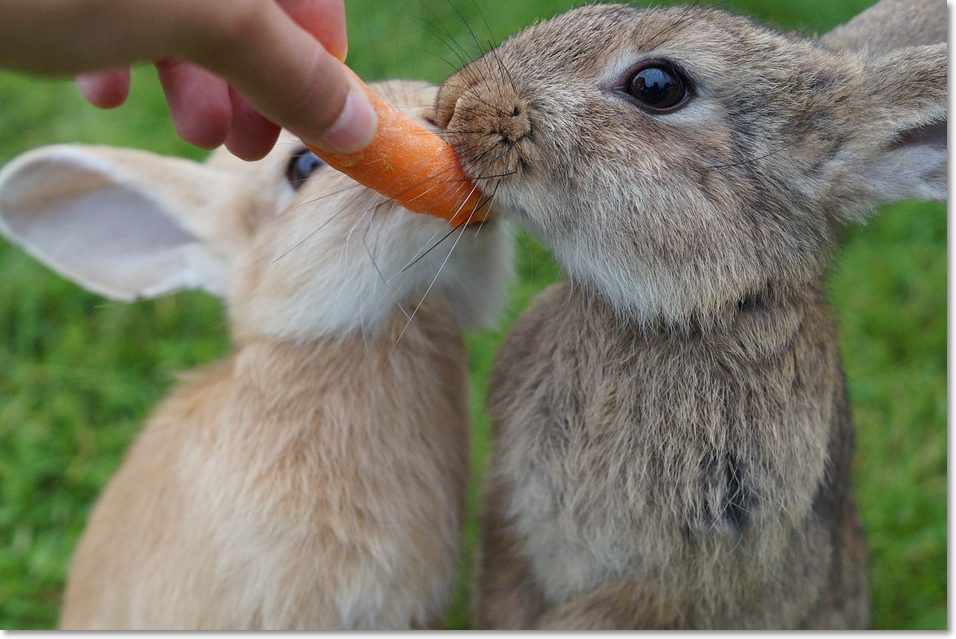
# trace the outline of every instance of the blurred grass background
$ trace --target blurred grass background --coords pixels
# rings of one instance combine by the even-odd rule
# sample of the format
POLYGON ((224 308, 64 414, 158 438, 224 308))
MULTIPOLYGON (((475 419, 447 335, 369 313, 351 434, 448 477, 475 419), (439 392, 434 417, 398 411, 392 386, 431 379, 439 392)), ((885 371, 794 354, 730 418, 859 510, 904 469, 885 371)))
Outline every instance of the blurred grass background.
MULTIPOLYGON (((6 244, 0 244, 0 628, 21 629, 54 627, 69 559, 90 507, 150 410, 174 382, 176 373, 219 357, 229 348, 224 317, 216 300, 194 292, 127 306, 108 302, 61 280, 6 244)), ((842 346, 857 426, 856 488, 871 552, 874 626, 878 628, 945 628, 947 624, 946 396, 946 208, 939 205, 904 203, 886 208, 865 227, 848 229, 828 287, 839 318, 842 346)), ((351 65, 365 78, 406 77, 440 81, 459 65, 451 40, 475 56, 477 49, 468 27, 487 41, 485 21, 496 39, 579 3, 573 0, 517 0, 489 3, 480 11, 473 0, 349 0, 351 65)), ((136 71, 131 102, 116 113, 102 113, 85 104, 69 81, 44 81, 0 73, 0 164, 29 149, 49 143, 78 142, 128 146, 196 158, 205 155, 176 139, 152 70, 136 71)), ((475 485, 483 472, 487 448, 487 422, 483 409, 486 376, 496 349, 512 320, 559 272, 547 252, 523 233, 520 237, 520 276, 503 330, 468 335, 473 396, 475 485)), ((790 29, 820 34, 867 7, 873 0, 729 0, 722 5, 790 29)), ((467 597, 475 529, 475 490, 471 491, 467 549, 448 624, 459 629, 468 626, 467 597)))

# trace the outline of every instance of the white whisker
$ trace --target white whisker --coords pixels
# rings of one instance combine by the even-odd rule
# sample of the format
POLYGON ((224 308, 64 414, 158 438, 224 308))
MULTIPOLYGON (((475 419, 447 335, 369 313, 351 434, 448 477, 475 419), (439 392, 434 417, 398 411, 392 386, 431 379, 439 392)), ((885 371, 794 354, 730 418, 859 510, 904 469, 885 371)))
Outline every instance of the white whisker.
MULTIPOLYGON (((458 235, 448 253, 443 260, 438 270, 432 279, 424 294, 404 326, 389 354, 389 360, 423 304, 434 286, 466 231, 469 224, 477 211, 477 206, 469 215, 465 223, 461 225, 461 229, 458 235)), ((467 197, 458 208, 452 218, 456 217, 461 211, 474 193, 479 188, 475 185, 467 197)))

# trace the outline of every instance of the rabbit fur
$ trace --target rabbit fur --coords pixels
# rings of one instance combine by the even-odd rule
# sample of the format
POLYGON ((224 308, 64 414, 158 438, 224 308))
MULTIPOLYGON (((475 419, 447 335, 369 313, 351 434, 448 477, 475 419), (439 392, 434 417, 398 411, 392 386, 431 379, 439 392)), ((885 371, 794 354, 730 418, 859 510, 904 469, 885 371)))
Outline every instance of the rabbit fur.
POLYGON ((819 42, 828 48, 858 51, 870 56, 886 54, 896 49, 912 46, 934 44, 948 41, 949 16, 947 3, 943 0, 882 0, 845 24, 840 26, 821 37, 819 42))

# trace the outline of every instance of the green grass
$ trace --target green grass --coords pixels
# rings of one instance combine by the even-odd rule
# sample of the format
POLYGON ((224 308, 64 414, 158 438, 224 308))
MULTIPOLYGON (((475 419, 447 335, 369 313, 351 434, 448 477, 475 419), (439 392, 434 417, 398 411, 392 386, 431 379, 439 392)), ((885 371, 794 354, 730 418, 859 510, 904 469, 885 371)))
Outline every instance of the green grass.
MULTIPOLYGON (((104 301, 58 278, 6 244, 0 249, 0 628, 47 628, 54 625, 68 561, 91 505, 148 413, 174 382, 176 373, 222 355, 228 348, 225 319, 217 301, 196 292, 125 306, 104 301)), ((865 227, 849 230, 829 287, 841 326, 841 341, 857 426, 856 487, 871 553, 875 628, 946 628, 946 212, 943 206, 908 203, 886 208, 865 227)), ((198 158, 204 154, 176 140, 152 71, 137 71, 131 104, 116 113, 101 113, 85 105, 71 84, 0 75, 0 164, 28 149, 48 143, 83 142, 130 146, 198 158)), ((454 38, 472 54, 476 51, 464 23, 483 33, 485 28, 472 0, 437 1, 350 0, 351 64, 367 78, 408 77, 440 81, 459 60, 445 40, 454 38)), ((738 0, 725 4, 788 28, 820 33, 870 4, 870 0, 771 2, 767 0, 738 0)), ((488 424, 482 406, 488 369, 505 331, 469 334, 474 430, 474 479, 477 484, 486 460, 488 424)), ((547 253, 526 236, 520 237, 520 280, 513 294, 506 326, 558 272, 547 253)), ((515 0, 484 10, 496 38, 576 4, 573 0, 515 0)), ((470 556, 468 552, 449 619, 452 627, 466 627, 470 556)), ((476 536, 472 490, 467 535, 470 552, 476 536)))

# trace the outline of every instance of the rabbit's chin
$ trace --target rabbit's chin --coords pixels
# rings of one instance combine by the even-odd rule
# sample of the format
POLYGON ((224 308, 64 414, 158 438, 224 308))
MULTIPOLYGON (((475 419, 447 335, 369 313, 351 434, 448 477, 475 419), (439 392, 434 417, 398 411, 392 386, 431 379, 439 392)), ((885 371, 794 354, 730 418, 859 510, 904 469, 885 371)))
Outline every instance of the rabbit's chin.
POLYGON ((595 207, 585 199, 557 196, 547 186, 531 180, 512 180, 501 185, 496 195, 502 212, 549 248, 576 290, 608 305, 622 321, 645 326, 661 326, 681 330, 717 327, 735 314, 738 303, 759 296, 767 289, 769 280, 750 250, 738 244, 730 245, 733 250, 721 251, 668 252, 659 248, 664 242, 648 237, 640 225, 627 226, 619 221, 632 215, 609 206, 595 207))
POLYGON ((760 283, 745 284, 743 279, 736 281, 694 279, 687 274, 632 262, 614 265, 613 260, 597 261, 585 246, 566 245, 554 247, 556 258, 562 265, 576 288, 607 304, 622 321, 646 327, 658 327, 682 331, 690 329, 698 330, 718 327, 734 313, 738 302, 761 292, 764 286, 760 283))
POLYGON ((327 337, 361 337, 373 340, 381 335, 399 318, 411 322, 421 306, 445 305, 463 328, 492 327, 502 312, 513 273, 513 248, 507 223, 501 221, 454 231, 442 220, 395 210, 383 216, 366 232, 356 230, 343 241, 328 241, 327 247, 319 237, 309 250, 302 249, 274 263, 275 273, 266 281, 253 279, 251 286, 239 281, 228 298, 238 335, 264 335, 271 338, 304 341, 327 337))
POLYGON ((515 208, 515 220, 525 226, 548 246, 575 289, 610 307, 621 321, 642 326, 656 326, 679 330, 716 328, 734 313, 738 302, 760 294, 768 286, 757 270, 728 262, 711 265, 714 270, 708 271, 703 263, 676 264, 627 253, 622 246, 608 246, 615 242, 608 235, 594 236, 584 232, 568 233, 558 231, 535 215, 529 215, 515 208))

